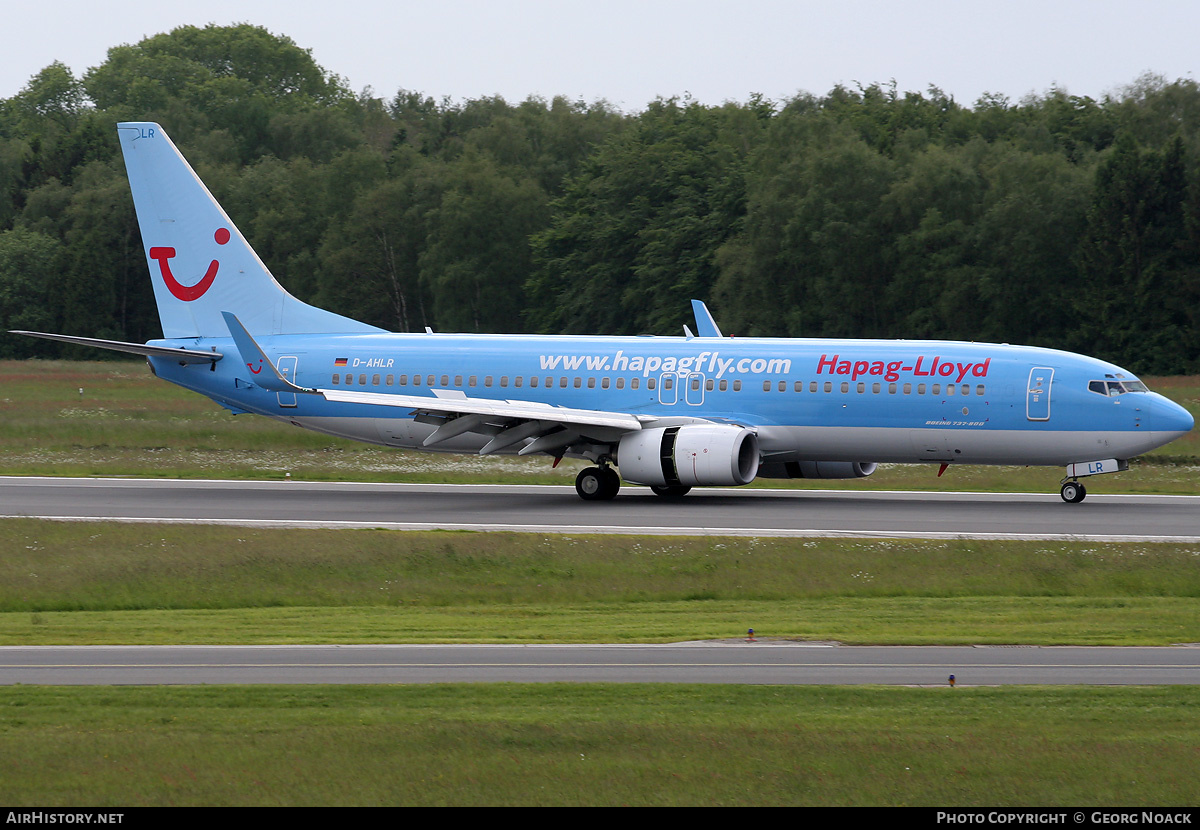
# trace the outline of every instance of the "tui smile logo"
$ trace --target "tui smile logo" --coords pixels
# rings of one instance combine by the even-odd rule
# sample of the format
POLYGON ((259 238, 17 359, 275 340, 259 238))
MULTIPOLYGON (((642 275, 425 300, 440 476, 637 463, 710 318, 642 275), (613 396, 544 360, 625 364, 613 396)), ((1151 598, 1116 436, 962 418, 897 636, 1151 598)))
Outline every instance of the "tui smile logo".
MULTIPOLYGON (((203 296, 215 280, 219 266, 219 261, 214 259, 210 263, 203 277, 195 285, 187 286, 180 283, 172 274, 168 261, 176 255, 176 250, 171 247, 152 247, 149 252, 150 258, 158 261, 163 282, 174 297, 185 302, 191 302, 203 296)), ((221 227, 214 234, 214 239, 218 245, 225 245, 230 239, 231 235, 229 229, 221 227)))

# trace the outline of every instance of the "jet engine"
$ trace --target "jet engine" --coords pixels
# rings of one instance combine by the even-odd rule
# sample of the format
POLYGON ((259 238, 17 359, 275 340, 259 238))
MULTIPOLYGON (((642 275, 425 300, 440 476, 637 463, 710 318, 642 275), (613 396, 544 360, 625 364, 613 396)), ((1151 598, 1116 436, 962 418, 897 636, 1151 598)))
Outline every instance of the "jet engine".
POLYGON ((689 424, 684 426, 652 428, 624 435, 619 442, 616 461, 623 479, 629 482, 659 487, 673 487, 743 485, 753 480, 758 472, 760 458, 757 437, 751 430, 733 425, 707 424, 689 424))
POLYGON ((758 475, 763 478, 810 479, 847 479, 870 476, 877 470, 877 463, 862 462, 791 461, 793 462, 765 462, 759 467, 758 475))

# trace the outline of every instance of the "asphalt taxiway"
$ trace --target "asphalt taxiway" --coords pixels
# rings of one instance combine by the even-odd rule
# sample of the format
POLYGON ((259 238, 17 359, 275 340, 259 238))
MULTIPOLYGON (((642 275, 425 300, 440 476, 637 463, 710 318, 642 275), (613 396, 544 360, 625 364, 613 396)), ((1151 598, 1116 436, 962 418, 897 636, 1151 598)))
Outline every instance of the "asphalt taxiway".
POLYGON ((1066 504, 1055 494, 805 490, 697 489, 682 500, 657 498, 647 488, 627 487, 611 502, 583 502, 569 486, 409 484, 1 477, 0 512, 4 517, 200 523, 295 527, 430 529, 572 533, 635 533, 692 535, 1094 540, 1099 541, 1200 541, 1200 496, 1128 495, 1091 495, 1082 504, 1066 504))
POLYGON ((547 682, 795 684, 867 684, 946 687, 952 673, 960 686, 1026 684, 1061 685, 1175 685, 1200 683, 1200 648, 972 646, 853 647, 804 643, 729 641, 656 645, 363 645, 327 646, 56 646, 0 648, 0 684, 87 685, 295 684, 409 684, 443 682, 547 682))

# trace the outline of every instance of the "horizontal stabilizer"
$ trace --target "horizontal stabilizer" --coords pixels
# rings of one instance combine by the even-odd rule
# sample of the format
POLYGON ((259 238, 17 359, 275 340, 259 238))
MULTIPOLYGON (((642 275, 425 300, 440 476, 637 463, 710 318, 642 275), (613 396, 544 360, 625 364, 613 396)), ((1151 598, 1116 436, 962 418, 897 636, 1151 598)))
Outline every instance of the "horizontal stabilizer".
POLYGON ((214 351, 205 351, 108 340, 49 333, 13 330, 9 333, 69 343, 146 356, 164 357, 177 360, 181 363, 209 363, 221 360, 224 354, 214 351))

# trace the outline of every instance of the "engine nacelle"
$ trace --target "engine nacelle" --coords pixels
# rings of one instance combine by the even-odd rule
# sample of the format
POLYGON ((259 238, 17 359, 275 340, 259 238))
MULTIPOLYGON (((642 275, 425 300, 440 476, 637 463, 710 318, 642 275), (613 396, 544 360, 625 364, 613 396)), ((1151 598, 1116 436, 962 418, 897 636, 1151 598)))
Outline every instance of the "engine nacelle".
POLYGON ((654 486, 697 486, 744 485, 753 480, 758 472, 760 458, 757 436, 747 428, 729 425, 689 424, 683 426, 654 428, 627 434, 619 441, 616 461, 623 479, 629 482, 654 486))
POLYGON ((809 479, 848 479, 869 476, 875 472, 878 464, 868 462, 829 462, 800 461, 796 462, 764 462, 759 469, 759 476, 764 478, 809 479))

